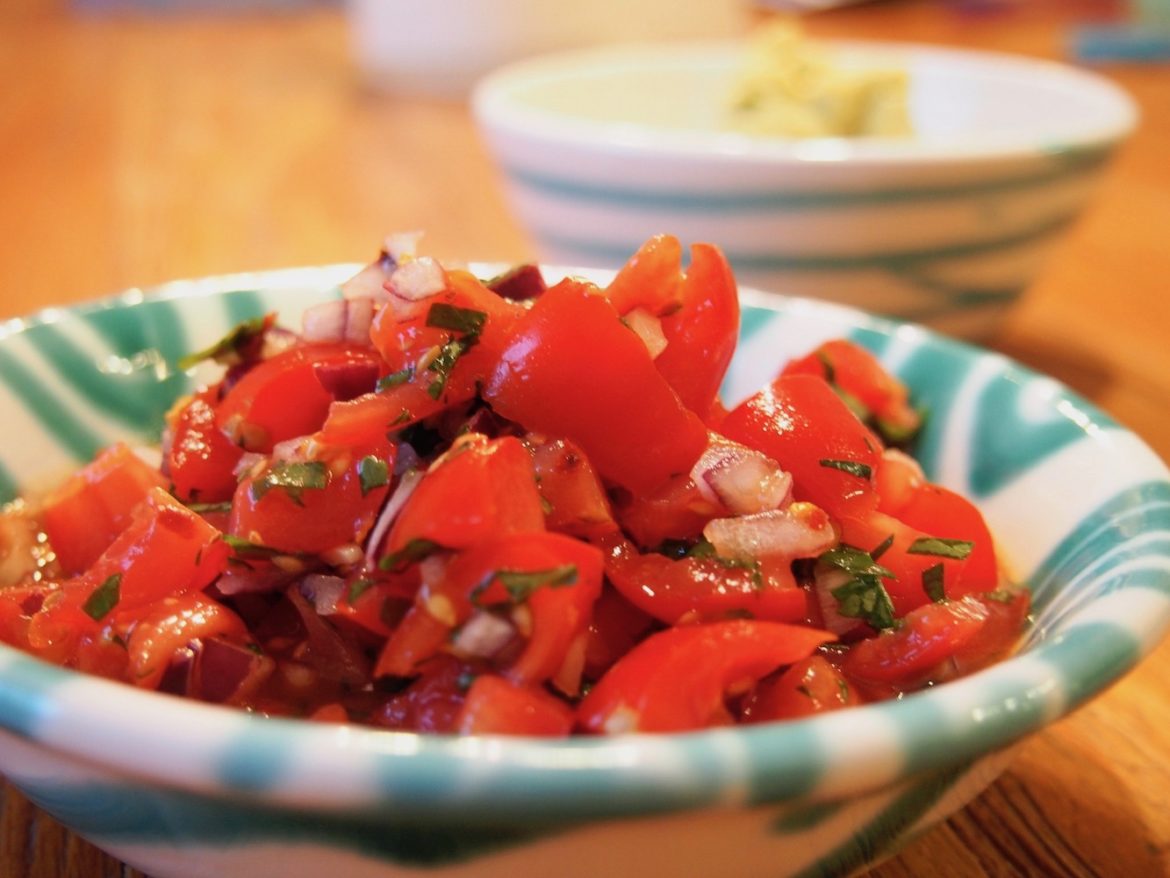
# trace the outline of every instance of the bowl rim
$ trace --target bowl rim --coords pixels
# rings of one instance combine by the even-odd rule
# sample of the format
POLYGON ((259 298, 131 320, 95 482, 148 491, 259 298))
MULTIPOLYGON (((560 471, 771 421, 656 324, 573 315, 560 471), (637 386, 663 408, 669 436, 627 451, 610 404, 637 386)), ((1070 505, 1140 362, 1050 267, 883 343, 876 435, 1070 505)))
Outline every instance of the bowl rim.
MULTIPOLYGON (((547 821, 571 821, 768 801, 824 801, 870 792, 929 772, 953 770, 1010 745, 1067 713, 1111 684, 1153 648, 1170 624, 1169 601, 1129 624, 1136 639, 1100 636, 1077 627, 968 677, 901 698, 790 722, 676 733, 554 740, 504 736, 446 736, 269 717, 148 691, 52 665, 0 643, 0 735, 20 738, 82 763, 145 782, 188 791, 285 807, 388 813, 401 820, 481 822, 530 816, 536 807, 547 821), (1089 681, 1082 690, 1066 698, 1050 680, 1048 661, 1056 661, 1075 679, 1089 681), (954 715, 963 718, 961 732, 938 747, 938 722, 954 715), (809 756, 822 760, 815 778, 810 778, 809 756), (858 728, 869 734, 858 743, 858 728)), ((216 276, 167 284, 0 322, 0 341, 24 328, 97 309, 130 308, 155 301, 218 295, 231 291, 320 286, 324 294, 354 272, 355 263, 216 276)), ((795 307, 830 315, 884 335, 907 331, 962 358, 996 362, 1013 375, 1049 380, 1005 357, 919 327, 831 303, 743 288, 742 303, 767 310, 795 307)), ((1087 429, 1115 430, 1143 443, 1098 409, 1070 392, 1087 429)), ((613 272, 543 265, 546 269, 602 278, 613 272)), ((1170 488, 1170 471, 1156 456, 1155 475, 1170 488)), ((472 271, 489 272, 506 264, 470 263, 472 271)))
POLYGON ((1132 131, 1140 118, 1136 102, 1120 85, 1100 74, 1056 61, 998 51, 978 50, 912 42, 865 40, 823 40, 837 50, 856 51, 893 61, 900 58, 989 67, 1025 74, 1024 84, 1038 80, 1069 82, 1112 103, 1117 118, 1098 123, 1087 123, 1073 135, 1053 143, 1029 133, 1008 132, 978 138, 966 132, 933 139, 863 138, 836 137, 797 139, 757 136, 730 131, 678 131, 631 123, 590 119, 533 107, 514 97, 514 90, 529 82, 615 64, 646 67, 677 63, 684 58, 707 64, 729 64, 745 45, 742 39, 612 45, 550 53, 506 64, 477 80, 470 99, 475 117, 486 131, 546 144, 628 158, 667 158, 705 163, 791 165, 798 167, 843 165, 868 168, 1016 160, 1097 152, 1118 143, 1132 131))

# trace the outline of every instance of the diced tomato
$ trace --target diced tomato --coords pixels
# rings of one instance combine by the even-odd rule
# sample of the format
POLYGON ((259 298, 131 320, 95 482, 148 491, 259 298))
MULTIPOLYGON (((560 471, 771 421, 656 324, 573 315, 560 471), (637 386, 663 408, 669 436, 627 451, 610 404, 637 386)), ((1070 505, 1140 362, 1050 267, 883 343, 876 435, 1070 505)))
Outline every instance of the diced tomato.
POLYGON ((627 601, 611 584, 606 583, 593 607, 586 645, 583 673, 589 680, 596 680, 650 631, 658 626, 657 620, 627 601))
POLYGON ((217 424, 215 407, 217 402, 219 384, 194 394, 175 416, 171 441, 167 454, 166 466, 177 497, 186 502, 214 503, 229 500, 238 484, 234 470, 242 454, 242 449, 227 438, 217 424))
POLYGON ((42 525, 64 573, 79 574, 90 566, 129 524, 134 511, 153 489, 164 486, 165 482, 157 470, 143 461, 126 444, 118 443, 104 450, 90 463, 72 475, 46 498, 40 510, 42 525))
POLYGON ((240 482, 233 499, 230 533, 251 542, 288 553, 319 553, 350 544, 361 543, 372 526, 388 490, 394 467, 395 447, 384 437, 368 445, 344 449, 323 447, 318 457, 308 461, 269 461, 260 472, 253 472, 240 482), (297 481, 309 481, 310 487, 298 487, 297 481), (310 473, 289 479, 287 474, 310 473))
POLYGON ((765 675, 810 655, 818 646, 834 639, 832 634, 803 626, 761 621, 735 620, 672 628, 651 635, 618 661, 596 684, 578 707, 577 725, 588 732, 614 734, 637 731, 652 732, 683 731, 730 723, 733 719, 725 703, 727 696, 744 692, 765 675))
POLYGON ((880 462, 881 442, 848 408, 823 379, 809 375, 792 375, 779 378, 768 388, 747 399, 730 412, 721 424, 721 430, 727 437, 764 453, 793 475, 795 498, 813 502, 834 517, 858 514, 875 508, 878 500, 872 476, 880 462))
POLYGON ((582 451, 568 440, 555 440, 536 445, 533 450, 533 461, 540 494, 545 502, 545 524, 548 529, 569 534, 584 539, 595 539, 618 530, 604 487, 592 465, 582 451))
POLYGON ((896 515, 907 524, 933 536, 948 540, 960 540, 972 543, 970 552, 964 561, 956 581, 947 594, 952 597, 973 592, 994 590, 998 583, 998 565, 992 536, 980 511, 966 498, 940 485, 923 483, 896 515))
POLYGON ((861 697, 838 670, 823 655, 815 654, 794 664, 782 673, 762 680, 748 695, 741 706, 741 721, 755 723, 804 717, 862 703, 861 697))
POLYGON ((678 397, 657 370, 640 338, 622 324, 613 306, 590 285, 568 279, 548 290, 518 324, 483 395, 498 413, 533 430, 570 439, 583 449, 603 477, 636 492, 653 490, 677 473, 687 473, 706 445, 706 431, 700 420, 683 406, 678 397))
POLYGON ((489 438, 472 432, 457 439, 450 450, 426 473, 395 522, 387 538, 385 552, 391 555, 402 550, 411 542, 423 540, 447 548, 462 548, 509 534, 544 530, 544 513, 536 483, 532 457, 516 437, 489 438))
POLYGON ((163 599, 149 608, 135 624, 129 636, 126 649, 129 655, 131 682, 140 687, 151 689, 157 688, 171 660, 193 641, 218 635, 226 635, 241 642, 248 638, 247 628, 239 616, 222 604, 198 591, 163 599))
POLYGON ((453 732, 467 692, 475 677, 482 669, 474 664, 463 662, 449 655, 438 655, 424 665, 418 678, 400 693, 391 697, 371 719, 374 724, 397 730, 438 733, 453 732))
POLYGON ((718 620, 745 614, 753 618, 795 623, 808 618, 808 594, 797 585, 791 571, 791 559, 764 559, 751 565, 739 564, 715 557, 686 557, 674 559, 655 552, 640 553, 627 540, 608 541, 605 564, 607 578, 630 603, 657 619, 668 624, 718 620))
POLYGON ((455 729, 462 734, 505 734, 550 737, 563 737, 568 735, 572 728, 574 717, 572 709, 564 702, 538 687, 519 684, 493 674, 484 674, 476 677, 466 695, 455 723, 455 729))
POLYGON ((852 682, 872 697, 886 697, 976 670, 1007 654, 1019 639, 1029 608, 1029 596, 1025 590, 1005 594, 967 595, 957 600, 926 604, 907 614, 898 628, 853 644, 842 660, 842 672, 852 682))
POLYGON ((56 660, 68 660, 68 649, 86 632, 95 632, 110 621, 137 618, 149 607, 162 599, 202 590, 226 569, 228 550, 218 531, 174 500, 160 488, 155 488, 135 510, 129 526, 81 576, 65 581, 45 598, 43 605, 30 619, 27 635, 30 649, 56 660))
POLYGON ((325 343, 299 345, 259 362, 245 373, 226 394, 217 408, 216 422, 229 439, 248 451, 267 453, 280 441, 313 433, 320 428, 335 397, 322 383, 319 370, 334 370, 344 367, 375 367, 370 374, 376 379, 380 366, 373 351, 367 346, 325 343))
POLYGON ((823 378, 861 406, 865 415, 871 416, 895 434, 909 434, 918 428, 920 415, 910 406, 908 389, 885 369, 873 354, 855 342, 845 339, 834 339, 821 344, 814 352, 791 361, 783 368, 781 375, 810 374, 823 378))
POLYGON ((673 235, 660 234, 649 238, 618 272, 605 290, 606 297, 622 315, 639 306, 658 316, 674 311, 681 306, 682 273, 681 268, 682 248, 678 239, 673 235))
POLYGON ((450 632, 465 623, 477 609, 525 605, 530 621, 524 648, 506 667, 505 674, 517 682, 534 683, 549 679, 557 672, 575 638, 587 630, 591 608, 601 589, 602 559, 599 549, 559 533, 516 533, 476 545, 456 555, 447 566, 440 581, 432 585, 425 580, 408 615, 389 638, 374 673, 408 676, 416 663, 427 658, 426 643, 436 649, 446 641, 450 632))
POLYGON ((615 514, 622 527, 641 548, 655 548, 668 540, 690 540, 699 537, 707 523, 713 518, 728 514, 726 509, 713 503, 703 495, 688 474, 673 477, 653 492, 621 497, 615 505, 615 514))

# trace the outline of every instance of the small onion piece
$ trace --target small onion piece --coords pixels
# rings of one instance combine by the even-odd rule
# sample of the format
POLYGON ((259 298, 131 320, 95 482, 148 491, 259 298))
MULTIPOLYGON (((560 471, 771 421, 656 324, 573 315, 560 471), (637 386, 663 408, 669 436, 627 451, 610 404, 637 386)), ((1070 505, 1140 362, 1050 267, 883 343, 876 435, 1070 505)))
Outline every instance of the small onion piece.
POLYGON ((710 443, 693 467, 690 475, 702 495, 709 501, 723 506, 736 515, 750 515, 784 507, 791 501, 792 477, 773 460, 762 453, 730 441, 720 438, 710 443))
POLYGON ((385 301, 387 294, 383 287, 397 263, 384 252, 378 259, 366 266, 342 284, 341 290, 342 298, 348 300, 367 298, 377 302, 385 301))
POLYGON ((516 629, 507 621, 489 612, 479 611, 457 630, 451 642, 452 652, 461 657, 491 658, 512 641, 516 634, 516 629))
POLYGON ((627 326, 639 336, 645 345, 652 359, 657 358, 667 346, 668 342, 662 328, 661 320, 647 309, 640 307, 636 307, 625 314, 622 318, 627 326))
POLYGON ((410 302, 416 302, 433 297, 447 288, 446 275, 441 265, 432 257, 421 257, 411 260, 397 267, 386 282, 386 289, 393 297, 410 302))
POLYGON ((378 550, 394 521, 423 477, 421 470, 409 470, 400 477, 397 485, 385 504, 371 531, 366 548, 366 561, 371 567, 376 564, 378 550))
POLYGON ((703 535, 714 547, 719 556, 730 559, 749 560, 777 556, 790 559, 815 557, 837 544, 838 536, 827 513, 811 503, 797 502, 784 509, 776 509, 735 518, 713 519, 704 528, 703 535))
POLYGON ((336 613, 338 603, 346 589, 346 584, 343 578, 336 576, 321 574, 309 574, 303 578, 299 584, 301 594, 312 603, 316 612, 320 615, 328 616, 336 613))
POLYGON ((858 619, 844 616, 839 611, 839 602, 831 592, 851 581, 852 575, 846 571, 837 569, 818 570, 815 576, 812 589, 821 613, 822 627, 841 637, 863 627, 864 623, 858 619))
POLYGON ((375 310, 375 301, 370 295, 347 299, 326 301, 310 307, 303 313, 302 336, 309 342, 349 342, 355 344, 366 344, 370 343, 369 334, 375 310))
POLYGON ((387 257, 396 265, 413 258, 417 251, 419 242, 423 236, 423 232, 419 230, 409 230, 392 233, 386 236, 383 243, 383 250, 387 257))

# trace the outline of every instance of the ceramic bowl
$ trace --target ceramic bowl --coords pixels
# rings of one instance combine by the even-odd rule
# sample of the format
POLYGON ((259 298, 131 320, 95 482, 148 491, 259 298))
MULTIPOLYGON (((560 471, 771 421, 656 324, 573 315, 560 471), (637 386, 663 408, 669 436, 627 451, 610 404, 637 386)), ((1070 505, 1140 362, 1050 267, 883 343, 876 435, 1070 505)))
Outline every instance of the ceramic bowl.
POLYGON ((1052 63, 1005 55, 907 45, 856 42, 833 44, 844 65, 905 68, 909 76, 914 137, 796 140, 751 136, 726 130, 727 104, 745 47, 728 43, 602 49, 548 56, 507 67, 484 78, 473 95, 475 115, 516 214, 545 260, 575 265, 617 265, 649 235, 669 231, 684 239, 723 243, 740 279, 770 289, 842 302, 971 338, 983 338, 1037 273, 1051 247, 1083 208, 1112 151, 1136 123, 1134 104, 1121 90, 1099 76, 1052 63))
MULTIPOLYGON (((882 857, 964 804, 1003 769, 1015 744, 1103 690, 1150 650, 1170 623, 1170 472, 1138 438, 1062 386, 997 355, 835 305, 744 291, 741 345, 725 385, 727 399, 743 397, 768 379, 781 361, 830 337, 848 335, 868 347, 909 384, 931 414, 917 451, 932 478, 977 498, 1002 543, 1002 553, 1034 594, 1036 620, 1019 655, 970 677, 907 697, 801 721, 682 734, 554 741, 483 737, 453 738, 274 719, 144 691, 63 670, 0 646, 0 770, 49 814, 155 878, 186 876, 589 876, 840 875, 882 857)), ((356 266, 332 266, 180 283, 0 324, 0 477, 6 497, 76 464, 113 439, 153 437, 170 398, 200 377, 176 371, 176 358, 215 339, 242 318, 278 308, 294 326, 299 309, 328 295, 356 266)))

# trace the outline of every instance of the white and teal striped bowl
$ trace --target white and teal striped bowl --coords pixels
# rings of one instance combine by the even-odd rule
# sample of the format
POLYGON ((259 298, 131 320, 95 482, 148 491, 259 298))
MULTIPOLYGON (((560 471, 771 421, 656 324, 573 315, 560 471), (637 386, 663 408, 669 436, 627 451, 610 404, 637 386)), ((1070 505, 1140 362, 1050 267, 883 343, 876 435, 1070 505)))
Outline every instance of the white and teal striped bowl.
POLYGON ((769 289, 837 301, 971 338, 984 337, 1039 270, 1049 249, 1082 209, 1113 148, 1134 126, 1135 108, 1128 97, 1102 77, 1046 62, 1004 55, 893 44, 842 43, 836 46, 848 62, 901 66, 909 71, 914 138, 792 140, 752 137, 721 130, 741 46, 714 44, 608 48, 548 56, 510 66, 483 79, 474 95, 475 114, 516 214, 547 262, 616 266, 648 236, 669 230, 685 241, 705 240, 724 245, 740 279, 769 289))
MULTIPOLYGON (((1033 589, 1037 620, 1020 655, 972 677, 905 698, 798 722, 677 735, 547 741, 486 737, 458 739, 272 719, 152 693, 64 671, 0 646, 0 770, 45 810, 101 846, 155 876, 539 876, 840 875, 883 856, 964 804, 1004 767, 1014 743, 1077 707, 1127 671, 1158 641, 1170 622, 1170 472, 1139 439, 1060 385, 993 354, 837 306, 745 292, 741 346, 726 385, 729 400, 759 387, 784 359, 834 335, 855 337, 906 380, 931 414, 918 451, 930 476, 979 500, 1013 568, 1033 589)), ((334 266, 186 282, 0 324, 0 462, 5 496, 59 473, 114 439, 153 437, 170 398, 198 378, 175 370, 177 357, 212 341, 243 317, 278 308, 294 326, 300 308, 331 294, 355 266, 334 266)))

